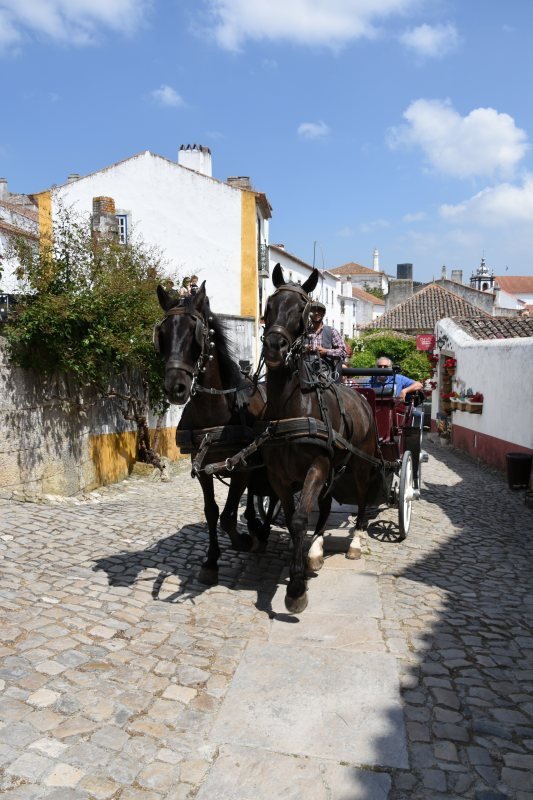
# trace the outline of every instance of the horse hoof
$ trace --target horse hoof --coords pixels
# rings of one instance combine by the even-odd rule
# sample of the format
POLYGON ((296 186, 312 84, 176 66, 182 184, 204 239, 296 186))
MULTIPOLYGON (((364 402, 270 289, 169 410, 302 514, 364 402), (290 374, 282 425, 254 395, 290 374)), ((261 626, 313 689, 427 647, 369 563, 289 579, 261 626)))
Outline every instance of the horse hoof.
POLYGON ((360 547, 351 548, 351 547, 347 550, 346 554, 346 558, 350 560, 357 560, 361 558, 361 551, 360 547))
POLYGON ((242 552, 248 552, 253 551, 256 539, 246 534, 240 534, 236 535, 232 541, 232 547, 236 550, 242 552))
POLYGON ((308 571, 313 572, 317 572, 323 567, 324 563, 324 556, 318 556, 316 557, 309 557, 307 560, 307 565, 308 571))
POLYGON ((285 599, 285 605, 288 612, 294 614, 298 614, 304 611, 308 604, 308 594, 306 590, 303 594, 298 597, 294 598, 286 594, 285 599))
POLYGON ((218 582, 218 569, 215 569, 202 566, 200 569, 197 577, 200 582, 206 585, 216 585, 218 582))

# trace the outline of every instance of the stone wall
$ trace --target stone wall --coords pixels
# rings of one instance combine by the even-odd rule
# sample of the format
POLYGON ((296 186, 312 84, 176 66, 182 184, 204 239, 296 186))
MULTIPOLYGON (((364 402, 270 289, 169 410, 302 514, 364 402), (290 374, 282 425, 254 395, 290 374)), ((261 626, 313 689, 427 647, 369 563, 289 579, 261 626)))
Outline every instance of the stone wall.
MULTIPOLYGON (((13 367, 9 362, 7 342, 0 336, 0 496, 20 495, 29 498, 56 494, 68 496, 93 490, 99 486, 122 479, 128 475, 135 461, 136 447, 136 432, 132 423, 124 420, 119 410, 111 401, 97 401, 86 392, 81 393, 65 379, 46 380, 36 372, 13 367), (77 403, 74 409, 71 404, 60 398, 69 398, 77 403)), ((174 443, 174 433, 181 411, 174 406, 163 420, 160 453, 176 459, 179 453, 174 443)))

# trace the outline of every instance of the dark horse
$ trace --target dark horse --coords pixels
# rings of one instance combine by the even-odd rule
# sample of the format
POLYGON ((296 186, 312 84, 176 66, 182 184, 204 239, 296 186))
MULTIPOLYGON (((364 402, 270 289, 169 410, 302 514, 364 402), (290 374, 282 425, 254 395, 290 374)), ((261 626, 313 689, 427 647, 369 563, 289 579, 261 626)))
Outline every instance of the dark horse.
MULTIPOLYGON (((182 442, 188 439, 194 471, 200 482, 204 498, 204 510, 209 532, 209 546, 207 556, 198 576, 200 581, 209 584, 217 583, 220 551, 217 535, 219 510, 215 500, 213 476, 205 473, 205 465, 224 460, 232 455, 252 439, 251 427, 255 419, 261 416, 265 406, 265 393, 244 376, 230 353, 222 322, 211 312, 206 294, 204 281, 195 295, 177 299, 172 297, 160 285, 157 290, 159 302, 166 315, 154 330, 154 344, 165 359, 164 390, 170 402, 185 406, 177 430, 177 440, 182 442), (205 439, 206 432, 216 440, 210 447, 205 439), (239 434, 249 437, 239 441, 239 434)), ((249 481, 247 472, 231 472, 230 485, 226 503, 220 518, 221 528, 228 534, 234 549, 247 551, 257 547, 256 533, 266 539, 267 531, 255 517, 252 493, 248 494, 246 515, 251 536, 237 533, 237 515, 239 502, 249 481)))
MULTIPOLYGON (((306 568, 304 556, 304 540, 314 502, 318 501, 319 514, 313 543, 308 553, 308 567, 316 571, 323 565, 322 538, 329 514, 333 497, 342 502, 356 502, 358 506, 356 529, 362 529, 366 524, 365 508, 375 493, 378 470, 363 456, 377 457, 377 439, 374 418, 369 404, 358 393, 323 376, 315 381, 306 381, 304 346, 310 300, 308 293, 313 291, 318 281, 318 272, 316 268, 303 285, 285 282, 280 264, 273 269, 273 281, 276 291, 267 299, 263 353, 267 369, 267 404, 265 420, 295 420, 285 424, 285 431, 306 421, 301 418, 321 420, 327 433, 326 441, 307 437, 303 443, 288 434, 280 447, 276 441, 266 442, 261 451, 271 486, 281 500, 293 543, 290 577, 285 600, 286 608, 294 614, 303 611, 307 604, 306 568), (335 445, 335 432, 362 453, 362 457, 335 445), (299 488, 302 492, 295 510, 293 493, 299 488)), ((347 556, 354 557, 349 550, 347 556)))

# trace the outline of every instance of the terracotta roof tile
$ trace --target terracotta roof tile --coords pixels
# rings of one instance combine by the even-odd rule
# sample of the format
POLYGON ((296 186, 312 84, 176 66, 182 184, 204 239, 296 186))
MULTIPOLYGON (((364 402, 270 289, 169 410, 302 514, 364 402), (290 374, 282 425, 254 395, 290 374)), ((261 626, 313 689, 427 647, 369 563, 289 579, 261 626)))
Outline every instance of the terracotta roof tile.
POLYGON ((374 305, 384 306, 384 300, 375 296, 368 292, 358 287, 352 287, 352 295, 357 298, 366 302, 370 302, 374 305))
POLYGON ((522 293, 527 294, 533 293, 533 276, 495 276, 495 280, 502 290, 511 294, 518 294, 522 293))
POLYGON ((374 275, 383 273, 377 272, 372 269, 366 267, 353 262, 351 262, 344 265, 338 267, 330 268, 329 271, 335 275, 351 275, 370 274, 374 275))
POLYGON ((474 338, 479 340, 533 337, 533 317, 496 317, 489 316, 481 318, 453 318, 453 321, 474 338))
POLYGON ((375 327, 399 330, 423 330, 433 331, 436 323, 441 319, 449 317, 490 317, 484 312, 457 295, 442 287, 432 283, 417 292, 406 301, 391 309, 380 316, 378 320, 366 327, 370 328, 375 327))

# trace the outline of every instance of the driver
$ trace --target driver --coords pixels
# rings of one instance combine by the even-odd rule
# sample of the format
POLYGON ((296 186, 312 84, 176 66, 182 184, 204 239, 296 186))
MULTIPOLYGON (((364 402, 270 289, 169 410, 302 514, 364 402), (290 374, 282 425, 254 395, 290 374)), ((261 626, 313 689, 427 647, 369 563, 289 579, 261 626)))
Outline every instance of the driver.
MULTIPOLYGON (((420 381, 415 381, 398 373, 394 376, 373 376, 370 383, 372 388, 380 388, 395 385, 395 396, 404 402, 407 394, 414 392, 423 390, 423 385, 420 381)), ((381 356, 376 360, 376 368, 383 368, 392 369, 393 363, 391 359, 385 356, 381 356)))

